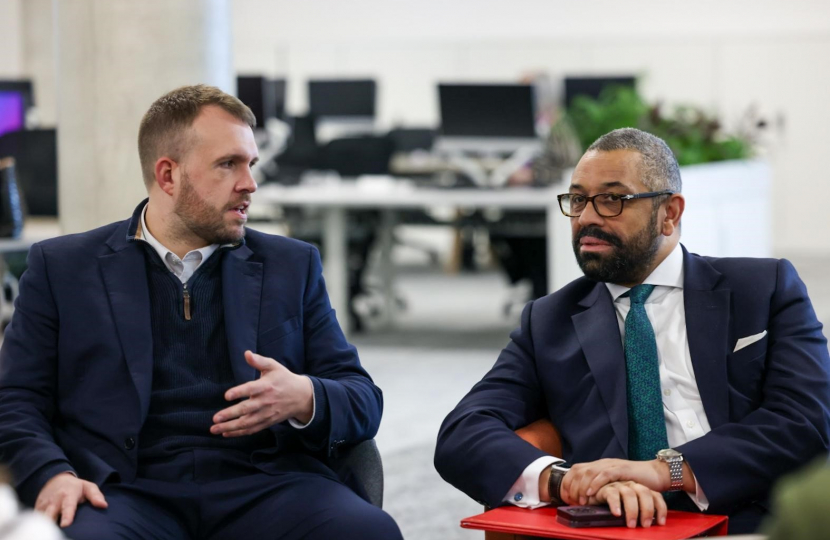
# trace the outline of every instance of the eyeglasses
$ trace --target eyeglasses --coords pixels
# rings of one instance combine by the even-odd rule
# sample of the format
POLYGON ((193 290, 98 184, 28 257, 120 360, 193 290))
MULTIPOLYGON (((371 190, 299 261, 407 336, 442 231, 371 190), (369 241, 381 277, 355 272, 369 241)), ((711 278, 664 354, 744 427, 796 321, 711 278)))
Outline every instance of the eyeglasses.
POLYGON ((602 193, 592 196, 587 196, 579 194, 562 194, 557 196, 560 208, 563 214, 568 217, 579 217, 585 209, 588 203, 591 202, 597 214, 602 217, 616 217, 622 213, 625 200, 642 199, 674 194, 674 190, 662 190, 662 191, 623 195, 612 193, 602 193))

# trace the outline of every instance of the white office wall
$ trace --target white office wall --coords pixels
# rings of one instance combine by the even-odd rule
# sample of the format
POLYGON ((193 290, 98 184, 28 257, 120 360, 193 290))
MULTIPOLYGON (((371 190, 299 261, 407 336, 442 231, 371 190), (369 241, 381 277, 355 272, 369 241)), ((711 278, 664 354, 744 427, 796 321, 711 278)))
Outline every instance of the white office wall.
POLYGON ((630 1, 515 0, 510 2, 490 0, 357 0, 343 1, 234 0, 234 59, 237 72, 286 76, 289 80, 289 109, 299 113, 306 108, 305 81, 312 76, 375 76, 380 84, 379 118, 382 124, 433 125, 438 121, 436 82, 444 80, 513 81, 526 72, 541 70, 556 76, 587 74, 641 74, 644 95, 670 103, 689 102, 698 104, 722 115, 728 126, 735 126, 750 106, 755 106, 771 125, 764 137, 774 169, 774 243, 776 255, 809 253, 830 255, 830 222, 819 195, 828 186, 821 157, 825 152, 824 135, 830 125, 830 104, 825 96, 830 88, 830 2, 815 0, 704 0, 696 2, 630 1))
POLYGON ((22 66, 21 8, 23 0, 0 0, 0 78, 16 78, 21 76, 22 66))

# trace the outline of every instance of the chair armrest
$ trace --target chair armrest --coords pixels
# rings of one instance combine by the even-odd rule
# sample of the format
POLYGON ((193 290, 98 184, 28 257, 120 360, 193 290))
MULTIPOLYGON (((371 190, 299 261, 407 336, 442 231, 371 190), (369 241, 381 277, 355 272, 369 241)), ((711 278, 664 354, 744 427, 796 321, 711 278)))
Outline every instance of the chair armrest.
POLYGON ((332 467, 337 471, 347 471, 351 473, 366 493, 371 503, 378 507, 382 507, 384 486, 383 467, 381 457, 374 439, 360 442, 354 446, 341 449, 337 458, 333 460, 332 467))
POLYGON ((561 437, 558 431, 552 423, 546 419, 542 419, 515 431, 517 435, 537 448, 553 456, 562 457, 562 448, 561 437))

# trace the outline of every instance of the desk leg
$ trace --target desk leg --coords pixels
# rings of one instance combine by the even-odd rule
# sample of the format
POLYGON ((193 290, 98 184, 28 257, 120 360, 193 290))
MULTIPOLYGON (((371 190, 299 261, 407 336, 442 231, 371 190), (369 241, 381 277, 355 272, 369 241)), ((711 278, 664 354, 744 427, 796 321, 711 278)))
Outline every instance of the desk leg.
POLYGON ((325 209, 323 235, 324 263, 324 275, 329 298, 344 334, 348 335, 349 331, 348 300, 348 265, 346 222, 345 209, 334 207, 325 209))
POLYGON ((384 314, 383 325, 385 328, 394 325, 394 321, 397 310, 397 306, 394 287, 394 271, 392 259, 392 253, 394 245, 394 230, 396 223, 396 215, 391 210, 384 210, 381 215, 381 227, 379 233, 379 246, 380 250, 379 271, 381 282, 382 292, 381 292, 384 304, 384 314))

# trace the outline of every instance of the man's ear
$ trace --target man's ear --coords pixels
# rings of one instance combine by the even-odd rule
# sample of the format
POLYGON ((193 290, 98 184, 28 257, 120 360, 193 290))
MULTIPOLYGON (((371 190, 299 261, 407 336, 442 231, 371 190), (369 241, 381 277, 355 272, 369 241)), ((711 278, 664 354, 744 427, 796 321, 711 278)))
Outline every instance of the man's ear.
POLYGON ((666 236, 672 236, 675 231, 679 229, 681 218, 685 208, 685 199, 682 194, 672 194, 666 204, 665 211, 665 216, 662 225, 662 234, 666 236))
POLYGON ((155 177, 155 182, 162 191, 171 196, 173 195, 175 183, 174 178, 174 172, 178 165, 169 157, 163 156, 156 161, 154 169, 155 177))

